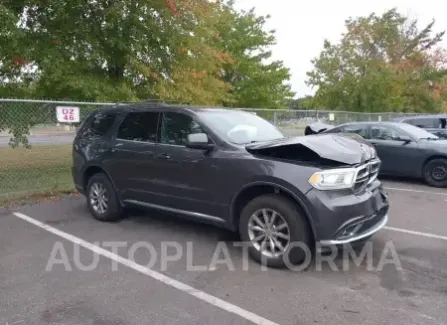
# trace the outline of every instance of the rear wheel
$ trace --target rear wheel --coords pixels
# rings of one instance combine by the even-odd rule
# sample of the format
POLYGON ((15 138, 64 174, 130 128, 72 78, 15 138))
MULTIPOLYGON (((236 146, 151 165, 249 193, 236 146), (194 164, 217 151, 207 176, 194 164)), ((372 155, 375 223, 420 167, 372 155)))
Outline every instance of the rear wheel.
POLYGON ((425 165, 423 169, 423 176, 425 180, 430 186, 437 187, 447 187, 447 159, 438 158, 428 161, 425 165))
POLYGON ((122 210, 113 185, 107 175, 99 173, 94 175, 89 179, 86 191, 87 203, 90 212, 95 219, 102 221, 115 221, 120 219, 122 215, 122 210))
POLYGON ((299 210, 293 202, 279 195, 269 195, 271 194, 258 197, 249 202, 242 212, 240 220, 239 229, 243 242, 249 243, 249 254, 256 261, 269 267, 280 268, 295 266, 310 257, 311 250, 309 246, 310 232, 306 221, 299 210))

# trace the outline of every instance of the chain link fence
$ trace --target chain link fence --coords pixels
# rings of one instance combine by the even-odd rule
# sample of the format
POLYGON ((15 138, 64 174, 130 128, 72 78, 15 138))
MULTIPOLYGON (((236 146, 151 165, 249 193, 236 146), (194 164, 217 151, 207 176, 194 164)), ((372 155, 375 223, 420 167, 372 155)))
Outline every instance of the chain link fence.
POLYGON ((41 195, 44 196, 73 191, 73 186, 71 176, 71 144, 75 134, 78 123, 71 124, 62 124, 57 122, 56 113, 56 106, 74 106, 79 107, 81 122, 90 111, 111 103, 84 103, 72 102, 30 101, 0 99, 0 205, 13 201, 41 195))
POLYGON ((424 115, 421 113, 367 113, 359 112, 337 111, 313 110, 279 110, 257 109, 243 109, 252 112, 268 120, 279 128, 284 133, 290 136, 297 136, 304 135, 304 130, 307 125, 318 121, 330 124, 337 125, 350 122, 379 121, 392 121, 401 117, 416 115, 424 115))
MULTIPOLYGON (((33 196, 54 194, 73 191, 73 186, 71 176, 71 144, 76 132, 76 128, 91 111, 104 106, 114 105, 116 103, 95 103, 4 99, 0 99, 0 205, 19 199, 27 199, 33 196), (79 107, 80 119, 79 123, 70 124, 58 122, 56 112, 58 106, 71 107, 79 107)), ((353 121, 388 121, 405 114, 383 113, 363 113, 331 111, 279 110, 243 109, 253 112, 274 124, 287 135, 303 135, 306 124, 317 121, 321 121, 331 124, 338 124, 353 121)))

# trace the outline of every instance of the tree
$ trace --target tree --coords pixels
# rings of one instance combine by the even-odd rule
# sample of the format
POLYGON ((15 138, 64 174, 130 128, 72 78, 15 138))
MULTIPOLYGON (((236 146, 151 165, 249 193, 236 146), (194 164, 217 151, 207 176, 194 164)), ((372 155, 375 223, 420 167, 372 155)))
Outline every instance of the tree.
MULTIPOLYGON (((280 61, 269 61, 271 54, 266 48, 274 44, 273 32, 264 31, 265 17, 257 17, 253 11, 240 13, 234 10, 232 2, 201 0, 3 0, 0 5, 0 19, 2 26, 0 33, 0 96, 20 98, 48 98, 61 100, 123 102, 150 99, 172 100, 204 105, 223 105, 271 108, 283 107, 287 99, 293 95, 285 81, 289 78, 289 72, 280 61)), ((22 139, 31 125, 42 122, 42 116, 49 116, 46 107, 44 115, 37 111, 19 112, 8 112, 0 121, 0 130, 11 129, 16 139, 22 139)))
POLYGON ((291 100, 288 106, 291 109, 300 110, 319 109, 315 105, 313 96, 309 95, 306 95, 306 96, 291 100))
POLYGON ((204 71, 208 80, 206 89, 199 89, 189 98, 194 102, 203 102, 202 95, 209 101, 216 103, 226 99, 226 94, 221 89, 228 89, 215 75, 222 62, 217 49, 212 48, 204 42, 212 31, 212 24, 208 18, 209 13, 218 6, 205 0, 174 1, 148 0, 137 1, 131 0, 63 0, 51 2, 40 0, 23 1, 9 0, 2 10, 8 18, 8 33, 12 30, 20 41, 6 46, 6 52, 2 48, 3 66, 9 71, 2 71, 2 75, 15 73, 14 78, 23 78, 24 71, 33 66, 34 73, 28 77, 35 90, 35 96, 55 99, 125 101, 160 97, 160 92, 166 95, 163 85, 174 83, 176 88, 184 75, 204 71))
MULTIPOLYGON (((62 0, 50 2, 42 0, 4 0, 0 6, 0 16, 2 23, 0 34, 0 96, 22 98, 47 98, 65 100, 123 102, 147 99, 184 100, 196 104, 218 104, 228 99, 229 84, 219 78, 217 74, 230 57, 220 49, 212 46, 209 41, 215 34, 215 22, 209 19, 212 12, 219 9, 219 5, 205 0, 140 0, 62 0)), ((39 110, 27 111, 17 109, 5 113, 0 120, 0 130, 10 129, 14 136, 14 143, 26 142, 25 135, 32 124, 41 123, 39 110)))
POLYGON ((350 18, 346 21, 346 31, 337 45, 325 40, 323 50, 319 56, 312 61, 314 68, 308 74, 307 84, 318 88, 314 99, 318 105, 325 108, 359 111, 439 111, 447 100, 447 92, 445 91, 446 61, 447 55, 437 46, 444 36, 444 32, 431 35, 435 21, 433 21, 422 29, 418 29, 418 21, 409 19, 392 9, 379 16, 373 13, 366 17, 350 18))
POLYGON ((253 10, 238 12, 233 8, 233 0, 221 5, 221 10, 216 13, 215 21, 218 34, 216 42, 217 46, 230 55, 232 59, 225 64, 221 79, 232 86, 231 95, 231 101, 223 102, 228 106, 250 108, 285 108, 288 102, 294 95, 290 87, 286 82, 290 79, 289 69, 285 68, 283 62, 272 60, 272 53, 270 49, 276 42, 274 31, 267 31, 265 25, 269 16, 257 16, 253 10))
POLYGON ((266 49, 275 43, 274 31, 265 31, 266 17, 257 17, 253 11, 239 13, 233 7, 233 2, 224 3, 205 0, 62 0, 50 2, 42 0, 4 0, 0 6, 0 13, 4 27, 0 33, 0 72, 5 82, 0 87, 0 94, 5 93, 10 97, 32 97, 68 100, 99 101, 134 101, 148 98, 185 101, 198 104, 218 105, 223 104, 252 107, 281 107, 293 94, 285 83, 290 77, 289 72, 280 61, 271 61, 271 52, 266 49))

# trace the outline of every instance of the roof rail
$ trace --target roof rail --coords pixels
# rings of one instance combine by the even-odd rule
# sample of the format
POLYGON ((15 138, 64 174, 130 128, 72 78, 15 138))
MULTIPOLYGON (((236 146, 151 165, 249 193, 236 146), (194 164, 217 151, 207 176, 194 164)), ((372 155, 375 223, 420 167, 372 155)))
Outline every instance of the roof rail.
POLYGON ((170 105, 186 105, 190 106, 193 105, 189 102, 185 102, 172 100, 150 99, 145 99, 147 100, 132 102, 118 102, 114 104, 117 105, 130 105, 146 103, 154 103, 170 105))
POLYGON ((143 102, 152 102, 157 103, 172 104, 187 105, 191 105, 191 103, 189 102, 185 102, 173 100, 169 100, 155 99, 145 99, 147 100, 143 100, 143 102))

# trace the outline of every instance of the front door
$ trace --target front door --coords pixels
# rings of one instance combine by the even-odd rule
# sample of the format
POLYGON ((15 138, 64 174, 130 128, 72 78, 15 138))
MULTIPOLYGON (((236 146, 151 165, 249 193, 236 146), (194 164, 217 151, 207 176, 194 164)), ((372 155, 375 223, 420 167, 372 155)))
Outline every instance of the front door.
POLYGON ((388 125, 372 125, 370 131, 370 137, 369 141, 375 146, 378 156, 382 160, 381 169, 381 173, 399 176, 412 176, 416 175, 414 170, 421 166, 418 144, 412 140, 408 142, 402 140, 409 137, 406 134, 399 130, 388 125))
POLYGON ((216 184, 215 177, 218 173, 217 167, 214 163, 214 152, 207 152, 203 150, 187 148, 185 145, 188 134, 195 133, 204 133, 199 124, 190 116, 184 113, 174 112, 165 112, 162 117, 160 141, 155 150, 155 158, 157 166, 157 186, 159 195, 158 200, 159 204, 165 206, 190 212, 195 212, 217 217, 221 216, 225 210, 217 203, 218 201, 214 196, 216 184))

